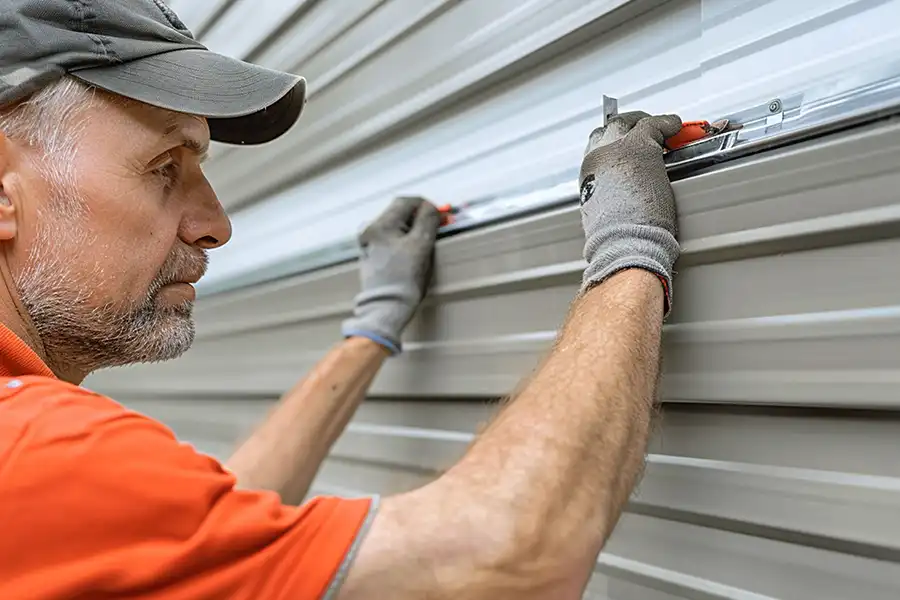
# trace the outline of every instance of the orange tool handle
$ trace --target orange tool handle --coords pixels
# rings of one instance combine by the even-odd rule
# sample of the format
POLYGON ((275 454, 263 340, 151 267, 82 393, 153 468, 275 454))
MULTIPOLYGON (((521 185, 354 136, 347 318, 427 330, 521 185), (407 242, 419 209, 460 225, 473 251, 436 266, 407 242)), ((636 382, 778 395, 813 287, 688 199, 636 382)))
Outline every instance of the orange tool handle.
POLYGON ((441 226, 449 225, 454 223, 455 221, 454 215, 458 212, 458 208, 453 206, 450 204, 445 204, 436 208, 441 215, 441 226))
POLYGON ((703 138, 709 134, 711 129, 709 121, 691 121, 683 123, 681 130, 675 135, 665 140, 665 145, 668 150, 675 150, 685 145, 703 138))

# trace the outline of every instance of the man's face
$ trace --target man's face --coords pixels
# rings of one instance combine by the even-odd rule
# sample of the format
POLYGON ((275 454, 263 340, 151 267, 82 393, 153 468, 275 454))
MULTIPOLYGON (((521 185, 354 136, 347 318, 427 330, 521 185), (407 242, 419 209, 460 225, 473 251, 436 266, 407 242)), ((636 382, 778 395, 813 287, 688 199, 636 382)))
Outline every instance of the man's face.
POLYGON ((191 285, 206 272, 206 250, 224 244, 230 238, 231 226, 199 165, 210 139, 205 120, 134 103, 121 103, 99 94, 86 112, 74 167, 74 187, 49 179, 36 167, 23 182, 22 215, 10 266, 20 298, 40 336, 53 369, 88 372, 103 367, 178 357, 193 341, 194 332, 191 314, 195 291, 191 285))

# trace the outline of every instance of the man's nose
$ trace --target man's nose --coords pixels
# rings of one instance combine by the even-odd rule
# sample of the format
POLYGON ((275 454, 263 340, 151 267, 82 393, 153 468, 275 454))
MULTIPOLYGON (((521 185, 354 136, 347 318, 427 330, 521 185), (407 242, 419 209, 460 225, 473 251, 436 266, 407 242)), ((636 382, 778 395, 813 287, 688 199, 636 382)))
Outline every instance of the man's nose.
POLYGON ((190 245, 208 249, 218 248, 230 240, 232 232, 231 222, 215 193, 205 176, 201 176, 186 199, 187 205, 182 219, 180 235, 184 242, 190 245))

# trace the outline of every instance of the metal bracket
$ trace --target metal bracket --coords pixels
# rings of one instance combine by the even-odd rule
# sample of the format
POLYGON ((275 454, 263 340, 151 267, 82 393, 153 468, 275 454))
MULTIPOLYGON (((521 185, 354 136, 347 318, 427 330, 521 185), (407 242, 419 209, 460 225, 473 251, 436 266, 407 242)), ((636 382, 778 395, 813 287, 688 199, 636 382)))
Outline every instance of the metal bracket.
POLYGON ((783 98, 775 98, 763 104, 757 105, 723 118, 721 121, 729 124, 722 132, 692 143, 666 154, 665 162, 669 168, 678 168, 704 160, 718 160, 725 155, 736 146, 744 144, 752 140, 759 140, 782 131, 784 126, 790 122, 790 116, 798 110, 803 98, 799 94, 783 98))
POLYGON ((606 127, 609 121, 618 114, 618 102, 616 98, 604 95, 602 97, 602 108, 603 112, 601 126, 606 127))

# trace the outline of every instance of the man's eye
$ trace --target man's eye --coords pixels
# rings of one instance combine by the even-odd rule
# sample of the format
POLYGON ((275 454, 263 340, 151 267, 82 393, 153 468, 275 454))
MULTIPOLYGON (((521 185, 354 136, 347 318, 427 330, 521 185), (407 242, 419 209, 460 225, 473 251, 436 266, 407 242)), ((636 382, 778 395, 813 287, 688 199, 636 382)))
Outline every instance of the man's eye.
POLYGON ((154 170, 153 172, 164 184, 167 189, 171 188, 177 180, 178 170, 177 164, 174 162, 170 162, 154 170))

